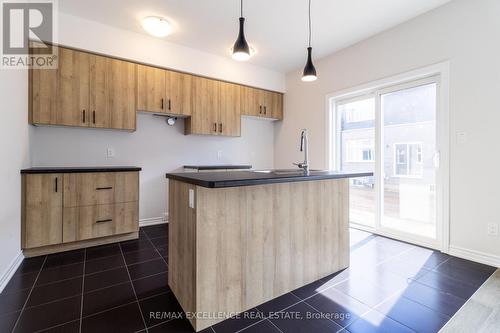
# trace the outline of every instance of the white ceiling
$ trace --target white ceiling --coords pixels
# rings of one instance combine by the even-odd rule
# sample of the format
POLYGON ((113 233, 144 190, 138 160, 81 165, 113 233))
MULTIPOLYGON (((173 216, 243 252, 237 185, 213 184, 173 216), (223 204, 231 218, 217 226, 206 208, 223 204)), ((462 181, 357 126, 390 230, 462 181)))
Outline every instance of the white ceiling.
MULTIPOLYGON (((59 4, 59 11, 123 29, 144 33, 140 25, 140 19, 149 15, 157 15, 169 18, 176 25, 176 31, 164 40, 223 56, 229 56, 229 49, 237 37, 240 0, 61 0, 59 4)), ((313 40, 313 57, 318 59, 442 5, 452 0, 312 0, 313 40)), ((305 62, 307 42, 307 0, 245 0, 244 5, 245 24, 247 41, 256 48, 257 54, 249 61, 253 64, 284 72, 302 67, 305 62)))

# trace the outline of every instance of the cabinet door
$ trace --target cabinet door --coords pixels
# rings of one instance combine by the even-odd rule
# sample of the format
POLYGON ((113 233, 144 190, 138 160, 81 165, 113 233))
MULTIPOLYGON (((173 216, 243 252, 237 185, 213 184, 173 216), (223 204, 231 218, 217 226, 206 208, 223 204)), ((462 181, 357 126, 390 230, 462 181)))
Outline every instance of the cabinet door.
POLYGON ((241 89, 241 114, 246 115, 260 117, 258 116, 262 116, 262 109, 261 98, 259 90, 250 87, 246 87, 242 86, 241 89))
POLYGON ((230 83, 220 82, 220 109, 219 126, 218 130, 220 135, 229 136, 241 136, 241 114, 240 109, 241 109, 240 86, 230 83))
POLYGON ((268 106, 266 115, 271 118, 274 119, 282 120, 283 118, 283 95, 279 93, 274 92, 270 92, 269 95, 267 104, 268 106))
POLYGON ((55 125, 78 126, 89 126, 90 121, 89 102, 89 72, 90 74, 89 54, 64 48, 59 48, 58 59, 59 59, 57 83, 57 112, 55 125))
POLYGON ((197 134, 218 135, 219 111, 219 91, 220 85, 219 81, 198 77, 193 77, 193 109, 192 116, 186 120, 186 132, 189 134, 197 134))
POLYGON ((167 113, 172 114, 184 115, 188 116, 192 114, 192 75, 171 71, 165 71, 166 79, 166 91, 165 95, 166 99, 166 103, 165 108, 167 113))
POLYGON ((23 176, 23 230, 22 234, 23 248, 32 248, 62 243, 62 206, 63 208, 62 183, 63 179, 61 174, 29 174, 23 176))
POLYGON ((143 65, 138 65, 137 94, 137 109, 141 111, 157 112, 159 113, 166 112, 165 105, 165 95, 166 87, 165 78, 166 80, 165 70, 143 65))
POLYGON ((99 128, 110 128, 110 114, 107 103, 109 96, 109 80, 107 76, 107 58, 101 56, 89 55, 90 69, 90 114, 89 112, 90 119, 89 126, 99 128))
MULTIPOLYGON (((29 120, 31 124, 55 124, 57 121, 57 87, 58 69, 29 69, 29 120)), ((39 49, 34 48, 33 54, 40 52, 39 49)))
POLYGON ((132 63, 108 58, 106 68, 107 70, 106 75, 108 82, 108 92, 107 107, 110 117, 108 128, 130 130, 135 130, 136 126, 136 65, 132 63))

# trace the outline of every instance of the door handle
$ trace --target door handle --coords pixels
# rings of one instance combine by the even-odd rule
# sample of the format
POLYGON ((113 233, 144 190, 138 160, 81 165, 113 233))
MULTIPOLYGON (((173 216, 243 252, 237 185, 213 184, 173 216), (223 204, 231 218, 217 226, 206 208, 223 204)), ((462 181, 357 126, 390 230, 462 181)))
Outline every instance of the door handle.
POLYGON ((214 123, 214 132, 217 132, 217 123, 214 123))
POLYGON ((82 122, 85 123, 86 121, 86 114, 85 109, 83 109, 82 114, 82 122))
POLYGON ((262 114, 262 105, 260 105, 259 108, 259 114, 262 114))
POLYGON ((267 106, 264 106, 264 114, 267 115, 267 106))
POLYGON ((105 219, 103 220, 96 220, 96 223, 102 223, 111 222, 114 220, 110 219, 105 219))
POLYGON ((109 190, 113 189, 113 187, 97 187, 96 190, 109 190))
POLYGON ((163 111, 164 107, 164 98, 161 98, 161 108, 163 111))
POLYGON ((56 177, 55 180, 55 191, 57 194, 58 190, 58 177, 56 177))
POLYGON ((93 114, 93 124, 97 123, 96 122, 96 113, 94 109, 93 114))
POLYGON ((222 133, 222 127, 223 129, 222 124, 223 123, 220 123, 219 126, 219 132, 222 133))
POLYGON ((171 101, 169 98, 168 103, 168 110, 171 110, 171 101))

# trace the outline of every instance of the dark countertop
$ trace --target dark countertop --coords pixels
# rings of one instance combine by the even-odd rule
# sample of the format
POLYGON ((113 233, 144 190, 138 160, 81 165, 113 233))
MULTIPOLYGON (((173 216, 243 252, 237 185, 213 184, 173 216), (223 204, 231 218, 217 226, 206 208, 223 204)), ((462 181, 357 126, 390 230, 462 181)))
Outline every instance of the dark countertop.
POLYGON ((183 167, 185 168, 201 170, 208 170, 227 169, 250 169, 253 167, 250 165, 184 165, 183 167))
POLYGON ((34 167, 21 170, 21 174, 33 174, 56 173, 83 173, 106 172, 120 172, 137 171, 141 171, 143 168, 132 166, 102 166, 100 167, 34 167))
POLYGON ((291 174, 284 170, 266 170, 262 172, 256 171, 241 171, 219 172, 177 173, 167 173, 166 178, 180 181, 199 186, 210 188, 217 188, 232 187, 279 183, 335 179, 373 176, 373 172, 355 173, 328 171, 311 171, 309 175, 305 175, 299 171, 299 172, 291 174))

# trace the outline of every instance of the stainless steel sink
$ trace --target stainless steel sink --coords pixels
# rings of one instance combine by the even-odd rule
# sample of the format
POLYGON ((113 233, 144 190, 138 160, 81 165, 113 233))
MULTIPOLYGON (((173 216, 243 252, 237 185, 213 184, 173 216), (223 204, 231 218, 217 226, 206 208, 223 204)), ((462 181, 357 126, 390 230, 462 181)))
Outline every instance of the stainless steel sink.
MULTIPOLYGON (((277 169, 273 170, 255 170, 252 172, 265 173, 272 173, 278 175, 302 175, 304 174, 304 170, 300 169, 277 169)), ((309 170, 312 171, 320 171, 318 170, 309 170)))

